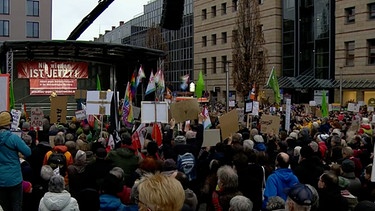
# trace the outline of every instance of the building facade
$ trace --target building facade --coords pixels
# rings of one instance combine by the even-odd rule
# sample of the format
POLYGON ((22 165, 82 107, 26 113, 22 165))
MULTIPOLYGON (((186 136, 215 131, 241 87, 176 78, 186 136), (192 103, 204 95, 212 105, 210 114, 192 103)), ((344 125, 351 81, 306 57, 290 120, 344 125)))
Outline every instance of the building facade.
MULTIPOLYGON (((185 0, 184 7, 184 12, 181 29, 177 30, 170 30, 162 29, 159 31, 154 29, 154 33, 149 31, 159 26, 163 11, 163 0, 154 0, 145 5, 143 13, 132 19, 126 22, 120 22, 120 25, 109 30, 98 38, 94 39, 94 41, 99 41, 119 43, 145 47, 158 48, 163 47, 163 50, 166 50, 168 55, 164 64, 164 75, 167 86, 173 91, 183 91, 180 87, 182 76, 189 75, 191 79, 194 77, 193 64, 193 0, 185 0), (152 42, 149 40, 151 36, 156 37, 160 36, 159 40, 152 42)), ((150 69, 145 70, 147 78, 150 76, 150 69)), ((155 74, 157 70, 153 70, 155 74)))
POLYGON ((37 0, 0 0, 0 41, 13 40, 51 40, 52 36, 52 0, 45 0, 41 1, 37 0))

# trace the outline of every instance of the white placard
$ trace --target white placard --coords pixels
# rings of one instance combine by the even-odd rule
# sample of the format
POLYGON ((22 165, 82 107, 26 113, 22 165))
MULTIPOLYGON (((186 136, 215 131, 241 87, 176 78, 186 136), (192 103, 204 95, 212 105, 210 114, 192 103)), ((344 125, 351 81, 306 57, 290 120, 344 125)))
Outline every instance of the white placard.
POLYGON ((151 123, 157 121, 155 122, 167 123, 169 122, 168 115, 168 104, 169 103, 165 102, 142 101, 141 104, 141 123, 151 123))
POLYGON ((367 109, 367 111, 373 112, 374 111, 374 107, 372 106, 368 106, 367 109))
POLYGON ((86 109, 86 115, 110 115, 111 106, 111 102, 113 94, 113 91, 89 91, 87 92, 86 109), (102 95, 102 93, 105 93, 105 98, 101 99, 100 100, 100 95, 102 95), (104 113, 102 113, 99 111, 103 109, 100 108, 102 108, 104 109, 104 113))
POLYGON ((235 101, 229 101, 229 107, 235 107, 235 101))
POLYGON ((253 101, 253 106, 252 115, 257 116, 259 115, 259 102, 257 101, 253 101))
POLYGON ((204 130, 203 136, 203 140, 202 147, 214 146, 221 141, 220 134, 220 129, 206 129, 208 130, 204 130))
POLYGON ((245 105, 245 113, 251 113, 253 108, 253 102, 246 102, 245 105))
POLYGON ((353 103, 348 103, 348 105, 347 110, 353 112, 359 112, 359 106, 353 103))
POLYGON ((317 105, 316 101, 309 101, 309 106, 316 106, 317 105))
POLYGON ((42 109, 38 107, 34 108, 31 108, 31 116, 30 127, 34 128, 36 131, 36 129, 43 130, 43 122, 44 114, 42 109))
POLYGON ((76 120, 80 121, 86 119, 86 111, 84 110, 79 110, 75 112, 76 120))
POLYGON ((20 120, 22 112, 19 110, 12 109, 11 111, 13 122, 12 120, 11 129, 13 130, 17 130, 19 125, 20 120))
POLYGON ((289 134, 290 126, 291 109, 291 99, 286 99, 286 108, 285 123, 285 128, 287 132, 287 134, 289 134))
POLYGON ((357 105, 360 106, 361 106, 365 105, 364 101, 358 101, 357 105))

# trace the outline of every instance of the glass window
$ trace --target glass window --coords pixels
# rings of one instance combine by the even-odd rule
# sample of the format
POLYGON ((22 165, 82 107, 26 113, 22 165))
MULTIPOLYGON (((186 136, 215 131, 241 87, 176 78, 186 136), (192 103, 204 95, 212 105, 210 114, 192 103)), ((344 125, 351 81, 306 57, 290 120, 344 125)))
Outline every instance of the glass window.
POLYGON ((211 17, 216 17, 216 6, 212 6, 211 9, 211 17))
POLYGON ((204 9, 202 11, 202 20, 208 19, 207 18, 207 11, 208 10, 204 9))
POLYGON ((260 5, 264 4, 264 0, 258 0, 258 4, 260 5))
POLYGON ((0 14, 9 14, 9 0, 0 0, 0 14))
POLYGON ((7 20, 0 20, 0 37, 9 37, 9 21, 7 20))
POLYGON ((238 0, 233 0, 232 3, 233 12, 237 11, 238 9, 238 0))
POLYGON ((369 64, 375 64, 375 39, 370 39, 372 40, 368 40, 368 50, 369 64))
POLYGON ((221 33, 222 35, 222 44, 228 43, 227 42, 227 32, 223 32, 221 33))
POLYGON ((372 4, 368 4, 368 7, 369 19, 375 19, 375 3, 370 3, 372 4))
POLYGON ((208 37, 204 36, 202 38, 202 47, 206 47, 207 45, 207 38, 208 37))
POLYGON ((226 71, 227 56, 222 56, 221 61, 222 59, 222 73, 225 73, 226 71))
POLYGON ((27 0, 27 16, 39 16, 39 1, 27 0))
POLYGON ((353 41, 349 41, 351 42, 347 42, 345 43, 346 55, 346 65, 349 66, 353 66, 354 64, 354 58, 355 42, 353 41))
POLYGON ((37 22, 27 22, 27 33, 26 37, 31 38, 39 38, 39 23, 37 22))
POLYGON ((211 37, 212 45, 216 45, 216 37, 217 39, 216 34, 212 34, 211 37))
POLYGON ((216 74, 216 57, 212 57, 211 59, 212 69, 212 74, 216 74))
POLYGON ((221 15, 223 15, 227 14, 227 7, 226 9, 227 5, 226 3, 222 3, 221 6, 221 15))
POLYGON ((346 23, 354 23, 355 21, 355 7, 349 7, 351 8, 346 8, 345 11, 346 23))
POLYGON ((202 69, 204 74, 207 74, 207 59, 206 58, 202 58, 202 69))

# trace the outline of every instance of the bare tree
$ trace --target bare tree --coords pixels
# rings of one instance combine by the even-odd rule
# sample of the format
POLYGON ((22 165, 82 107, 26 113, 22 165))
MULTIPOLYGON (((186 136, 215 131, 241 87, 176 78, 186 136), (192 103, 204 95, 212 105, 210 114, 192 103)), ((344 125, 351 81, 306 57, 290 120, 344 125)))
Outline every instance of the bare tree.
POLYGON ((262 29, 262 25, 260 23, 260 15, 258 1, 254 0, 242 0, 238 2, 238 8, 236 20, 236 28, 233 32, 232 46, 233 48, 232 60, 233 66, 232 76, 234 81, 234 85, 237 92, 241 93, 243 96, 247 96, 253 85, 255 82, 256 90, 256 96, 258 95, 259 85, 264 85, 266 76, 266 62, 268 59, 268 55, 267 50, 264 46, 265 42, 262 29))

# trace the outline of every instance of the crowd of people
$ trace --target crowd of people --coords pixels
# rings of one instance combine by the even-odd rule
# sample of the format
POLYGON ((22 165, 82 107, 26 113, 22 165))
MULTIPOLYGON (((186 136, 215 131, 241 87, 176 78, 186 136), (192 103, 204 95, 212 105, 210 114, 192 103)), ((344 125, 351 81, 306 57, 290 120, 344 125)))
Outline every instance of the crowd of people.
MULTIPOLYGON (((133 128, 122 127, 118 134, 103 127, 99 130, 82 121, 73 120, 66 124, 51 124, 48 118, 43 119, 43 128, 39 131, 30 130, 30 124, 26 118, 19 123, 23 133, 19 136, 10 131, 13 116, 7 111, 0 112, 0 204, 3 210, 157 210, 165 211, 196 210, 218 211, 301 210, 343 210, 375 210, 375 180, 372 174, 374 129, 370 113, 355 114, 344 111, 330 112, 330 116, 322 118, 307 112, 299 106, 294 106, 288 131, 284 127, 285 113, 276 111, 272 114, 281 116, 280 130, 276 133, 262 134, 258 117, 254 118, 250 129, 241 124, 240 130, 223 140, 219 140, 215 146, 202 147, 204 129, 202 124, 206 117, 200 114, 188 124, 181 127, 173 119, 162 127, 163 136, 160 144, 152 138, 152 125, 148 125, 141 148, 132 139, 133 128), (114 139, 114 147, 108 144, 114 139)), ((221 128, 217 117, 212 119, 212 128, 221 128)), ((269 113, 264 108, 259 113, 269 113)))

